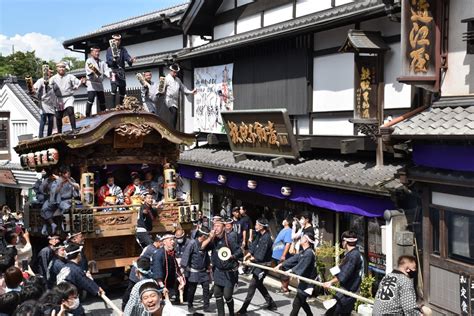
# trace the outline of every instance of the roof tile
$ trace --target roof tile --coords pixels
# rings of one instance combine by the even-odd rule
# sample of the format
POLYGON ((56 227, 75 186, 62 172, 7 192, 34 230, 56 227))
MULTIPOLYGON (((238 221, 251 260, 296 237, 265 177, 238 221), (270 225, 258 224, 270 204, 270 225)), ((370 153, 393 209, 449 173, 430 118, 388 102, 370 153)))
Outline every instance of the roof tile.
POLYGON ((198 148, 181 153, 179 162, 182 164, 197 165, 208 168, 219 169, 220 167, 218 160, 224 161, 227 168, 237 172, 241 172, 256 175, 283 178, 290 181, 302 181, 317 185, 335 187, 343 187, 350 190, 364 191, 373 193, 386 195, 391 190, 401 185, 398 181, 394 179, 394 174, 401 167, 397 165, 386 165, 381 168, 375 169, 375 164, 372 162, 366 162, 331 159, 312 159, 296 164, 289 162, 284 165, 273 168, 269 160, 249 159, 237 163, 234 161, 232 152, 228 150, 222 150, 216 151, 211 148, 198 148))

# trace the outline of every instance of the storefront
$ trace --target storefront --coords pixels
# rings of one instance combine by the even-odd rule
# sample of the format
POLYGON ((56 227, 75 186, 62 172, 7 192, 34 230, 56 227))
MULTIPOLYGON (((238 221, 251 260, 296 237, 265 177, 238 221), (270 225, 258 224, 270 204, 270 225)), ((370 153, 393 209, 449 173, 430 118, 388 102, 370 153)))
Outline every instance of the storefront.
POLYGON ((340 160, 309 159, 302 163, 289 162, 280 166, 273 167, 270 159, 256 157, 235 163, 233 152, 227 149, 206 147, 193 149, 182 153, 179 162, 179 171, 182 177, 191 181, 193 198, 200 201, 203 214, 207 216, 230 214, 232 207, 244 205, 253 221, 262 216, 270 220, 272 235, 277 234, 280 229, 282 219, 287 216, 295 217, 304 212, 312 213, 315 230, 319 243, 323 242, 333 245, 339 243, 339 236, 344 230, 351 229, 359 234, 359 247, 365 258, 365 271, 369 271, 379 279, 386 273, 386 252, 383 244, 385 221, 383 217, 384 211, 396 209, 395 203, 390 196, 401 184, 392 178, 399 166, 388 166, 375 170, 369 167, 370 163, 356 163, 340 160))
POLYGON ((473 308, 471 298, 474 298, 474 243, 474 158, 474 149, 472 142, 474 135, 473 123, 474 99, 469 97, 439 99, 430 109, 396 125, 391 136, 392 142, 405 142, 410 138, 412 145, 412 163, 400 173, 400 179, 410 185, 414 191, 419 192, 422 211, 422 234, 417 243, 423 247, 423 277, 425 299, 439 315, 472 315, 473 308))
POLYGON ((12 210, 23 210, 24 202, 28 200, 29 196, 33 193, 32 188, 37 179, 37 172, 23 170, 19 164, 7 162, 0 165, 0 205, 7 205, 12 210))

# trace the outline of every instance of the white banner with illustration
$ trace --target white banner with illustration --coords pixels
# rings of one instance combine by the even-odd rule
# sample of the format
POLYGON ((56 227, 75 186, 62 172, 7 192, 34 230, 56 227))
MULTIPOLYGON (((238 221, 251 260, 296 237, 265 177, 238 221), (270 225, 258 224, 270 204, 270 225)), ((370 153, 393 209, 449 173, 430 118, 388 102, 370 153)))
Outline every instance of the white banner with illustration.
POLYGON ((233 92, 232 85, 233 63, 223 65, 199 68, 194 68, 194 86, 197 90, 194 100, 194 130, 202 132, 226 133, 222 122, 221 111, 233 111, 233 92))

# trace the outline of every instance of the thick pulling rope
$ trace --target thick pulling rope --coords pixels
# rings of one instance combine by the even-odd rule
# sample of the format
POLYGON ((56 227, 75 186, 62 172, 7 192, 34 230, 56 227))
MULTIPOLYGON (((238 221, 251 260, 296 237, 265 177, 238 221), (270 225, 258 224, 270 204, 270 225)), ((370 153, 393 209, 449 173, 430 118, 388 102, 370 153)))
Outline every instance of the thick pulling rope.
POLYGON ((110 307, 119 315, 123 315, 123 313, 105 294, 101 294, 100 296, 106 304, 110 307))
MULTIPOLYGON (((291 273, 286 272, 281 270, 276 270, 272 268, 267 266, 261 265, 247 261, 246 261, 242 263, 245 265, 256 267, 261 269, 275 272, 284 275, 294 278, 296 278, 307 283, 313 284, 318 286, 323 287, 323 283, 321 282, 310 279, 291 273)), ((332 286, 328 288, 330 289, 343 294, 351 297, 363 302, 366 303, 373 305, 374 301, 361 296, 343 289, 332 286)))

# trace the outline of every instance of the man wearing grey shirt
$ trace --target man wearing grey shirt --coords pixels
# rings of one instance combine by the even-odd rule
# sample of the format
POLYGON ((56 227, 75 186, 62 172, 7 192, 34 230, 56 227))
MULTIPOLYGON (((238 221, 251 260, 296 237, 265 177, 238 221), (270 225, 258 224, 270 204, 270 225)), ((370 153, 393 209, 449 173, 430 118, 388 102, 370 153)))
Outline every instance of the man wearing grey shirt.
POLYGON ((156 102, 158 91, 158 87, 156 83, 152 81, 152 75, 151 71, 146 70, 143 74, 143 76, 145 80, 148 84, 141 87, 141 92, 142 102, 145 106, 145 110, 152 113, 157 113, 156 108, 155 102, 156 102))
POLYGON ((176 129, 178 114, 179 102, 179 98, 181 91, 186 94, 195 94, 197 89, 191 90, 188 89, 177 76, 177 75, 180 70, 179 66, 176 64, 169 66, 170 72, 165 78, 165 103, 170 111, 171 117, 171 122, 172 126, 176 129))
POLYGON ((91 117, 92 106, 97 95, 98 107, 98 112, 102 112, 106 110, 105 94, 104 92, 103 81, 105 77, 110 78, 110 70, 106 63, 99 59, 100 51, 99 47, 93 46, 90 50, 90 57, 86 61, 85 65, 85 69, 87 80, 86 84, 87 88, 87 92, 88 98, 86 110, 86 117, 91 117))
POLYGON ((80 80, 74 76, 70 74, 66 74, 66 66, 65 62, 60 62, 56 65, 57 67, 57 74, 52 77, 50 81, 52 82, 52 88, 57 98, 56 117, 56 121, 58 133, 62 133, 62 119, 65 114, 69 117, 72 131, 76 129, 76 123, 74 113, 74 90, 77 90, 80 85, 85 83, 85 77, 80 80))
MULTIPOLYGON (((44 78, 39 78, 35 83, 33 87, 36 93, 38 98, 41 102, 41 118, 38 137, 43 139, 44 133, 44 128, 47 123, 48 128, 47 131, 47 136, 50 136, 52 133, 54 122, 54 116, 57 99, 54 93, 49 84, 49 80, 44 81, 44 78)), ((50 78, 52 74, 52 70, 48 70, 48 77, 50 78)))

